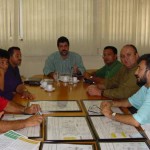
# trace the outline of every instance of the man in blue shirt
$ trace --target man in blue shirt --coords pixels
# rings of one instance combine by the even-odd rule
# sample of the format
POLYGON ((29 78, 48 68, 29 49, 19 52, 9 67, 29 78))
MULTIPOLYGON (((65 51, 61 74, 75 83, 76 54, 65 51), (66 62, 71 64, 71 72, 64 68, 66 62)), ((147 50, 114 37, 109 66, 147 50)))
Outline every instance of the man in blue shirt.
POLYGON ((4 89, 2 90, 0 90, 0 96, 4 97, 9 100, 12 100, 15 93, 21 94, 23 98, 29 99, 33 99, 34 97, 26 88, 22 82, 18 66, 20 65, 22 60, 21 57, 21 53, 20 48, 16 47, 10 47, 8 50, 8 52, 10 56, 9 61, 9 65, 4 77, 4 89))
POLYGON ((110 102, 102 102, 101 106, 102 112, 105 116, 111 119, 127 124, 132 125, 136 127, 141 126, 139 125, 150 123, 150 54, 146 54, 142 56, 141 56, 138 61, 138 67, 135 73, 135 75, 137 79, 137 84, 141 86, 142 85, 143 85, 139 91, 129 98, 125 100, 116 101, 110 102), (113 112, 112 112, 111 108, 112 106, 117 107, 129 107, 134 106, 137 110, 137 112, 133 114, 131 114, 125 115, 113 112))
POLYGON ((43 70, 44 74, 50 77, 54 77, 56 75, 56 71, 57 72, 61 74, 70 74, 72 72, 73 74, 82 75, 84 74, 85 70, 85 68, 83 64, 82 59, 80 55, 74 52, 70 52, 69 49, 69 40, 65 37, 61 36, 63 37, 58 38, 57 42, 57 46, 59 51, 53 53, 49 56, 48 57, 45 62, 45 65, 43 70))
MULTIPOLYGON (((14 101, 9 101, 6 99, 0 96, 0 118, 4 114, 4 110, 6 112, 17 113, 34 114, 35 114, 40 111, 41 111, 41 109, 39 105, 34 104, 28 107, 25 107, 16 103, 12 102, 14 101)), ((8 121, 4 121, 0 119, 0 129, 0 133, 5 132, 11 130, 16 130, 21 129, 25 127, 35 126, 41 123, 43 119, 43 117, 39 115, 35 115, 23 120, 8 121)), ((4 87, 4 77, 6 70, 7 72, 8 65, 9 53, 7 51, 0 49, 0 91, 2 91, 4 87)))

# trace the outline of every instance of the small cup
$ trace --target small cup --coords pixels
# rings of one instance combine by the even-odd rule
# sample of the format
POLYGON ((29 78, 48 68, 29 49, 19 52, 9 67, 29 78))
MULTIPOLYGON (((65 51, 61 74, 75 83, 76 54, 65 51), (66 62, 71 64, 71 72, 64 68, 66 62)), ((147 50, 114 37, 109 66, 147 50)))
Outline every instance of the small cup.
POLYGON ((68 76, 64 76, 63 80, 64 82, 68 82, 68 78, 69 80, 68 76))
POLYGON ((77 77, 73 77, 72 81, 73 79, 73 83, 76 83, 77 81, 77 77))
POLYGON ((47 82, 45 81, 43 82, 41 83, 43 84, 41 84, 43 88, 46 88, 47 84, 47 82))
POLYGON ((53 88, 54 87, 50 84, 49 84, 46 86, 46 90, 51 91, 53 88))

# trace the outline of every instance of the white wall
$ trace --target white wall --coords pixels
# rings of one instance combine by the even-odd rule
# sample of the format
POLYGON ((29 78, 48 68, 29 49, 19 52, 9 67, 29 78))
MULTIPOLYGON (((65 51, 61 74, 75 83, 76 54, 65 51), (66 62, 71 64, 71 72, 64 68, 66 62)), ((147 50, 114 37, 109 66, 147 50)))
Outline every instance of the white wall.
MULTIPOLYGON (((31 57, 23 57, 22 59, 22 63, 20 67, 20 74, 27 78, 32 76, 35 75, 39 74, 43 74, 43 69, 47 56, 40 56, 42 57, 37 56, 33 57, 33 56, 31 57)), ((102 57, 99 55, 95 56, 82 56, 84 65, 86 68, 87 69, 97 69, 104 65, 102 57)))

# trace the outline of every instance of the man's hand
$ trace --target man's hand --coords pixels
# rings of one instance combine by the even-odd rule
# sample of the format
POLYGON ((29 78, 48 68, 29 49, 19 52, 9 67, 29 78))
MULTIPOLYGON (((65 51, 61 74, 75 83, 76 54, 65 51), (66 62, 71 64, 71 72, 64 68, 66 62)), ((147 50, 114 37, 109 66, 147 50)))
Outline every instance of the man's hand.
POLYGON ((105 108, 103 107, 107 107, 111 108, 113 104, 112 101, 103 101, 100 106, 101 109, 105 108))
POLYGON ((111 119, 112 119, 112 113, 113 113, 111 109, 112 105, 112 102, 107 102, 109 101, 105 102, 107 101, 103 102, 102 102, 100 106, 101 110, 102 113, 107 117, 111 119))
POLYGON ((36 104, 33 104, 29 107, 25 108, 24 113, 29 114, 35 114, 40 111, 41 111, 40 105, 36 104))
POLYGON ((1 119, 4 114, 4 111, 3 111, 1 112, 0 113, 0 117, 1 119))
POLYGON ((87 91, 90 96, 101 96, 101 90, 96 87, 95 85, 90 85, 89 87, 88 85, 87 91))
POLYGON ((28 91, 23 91, 22 96, 22 98, 31 100, 35 99, 35 96, 33 95, 28 91))
POLYGON ((25 127, 29 127, 34 126, 41 124, 43 120, 43 116, 39 115, 35 115, 33 116, 32 116, 24 120, 25 122, 25 127))
POLYGON ((77 74, 79 70, 78 71, 78 66, 75 64, 73 67, 73 73, 77 74))

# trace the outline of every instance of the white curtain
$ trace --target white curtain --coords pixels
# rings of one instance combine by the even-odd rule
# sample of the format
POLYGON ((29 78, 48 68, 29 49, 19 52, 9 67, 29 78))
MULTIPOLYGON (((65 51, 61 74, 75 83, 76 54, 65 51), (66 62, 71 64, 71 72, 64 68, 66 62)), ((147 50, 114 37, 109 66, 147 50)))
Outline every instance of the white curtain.
POLYGON ((134 44, 139 49, 140 53, 144 53, 149 52, 150 42, 150 0, 0 0, 0 48, 7 48, 13 45, 18 46, 22 49, 24 56, 45 56, 57 50, 56 42, 58 37, 65 36, 69 38, 70 42, 70 50, 81 54, 82 55, 95 55, 99 54, 104 47, 108 45, 113 45, 120 49, 124 45, 129 43, 134 44))
POLYGON ((20 43, 25 51, 24 53, 27 55, 46 55, 52 52, 57 50, 57 44, 56 46, 57 39, 61 36, 67 36, 70 41, 70 49, 79 53, 86 54, 91 54, 91 52, 93 41, 93 0, 22 0, 22 4, 23 32, 23 43, 21 40, 20 43))
POLYGON ((14 44, 14 0, 0 0, 0 48, 6 49, 13 44, 14 44))

